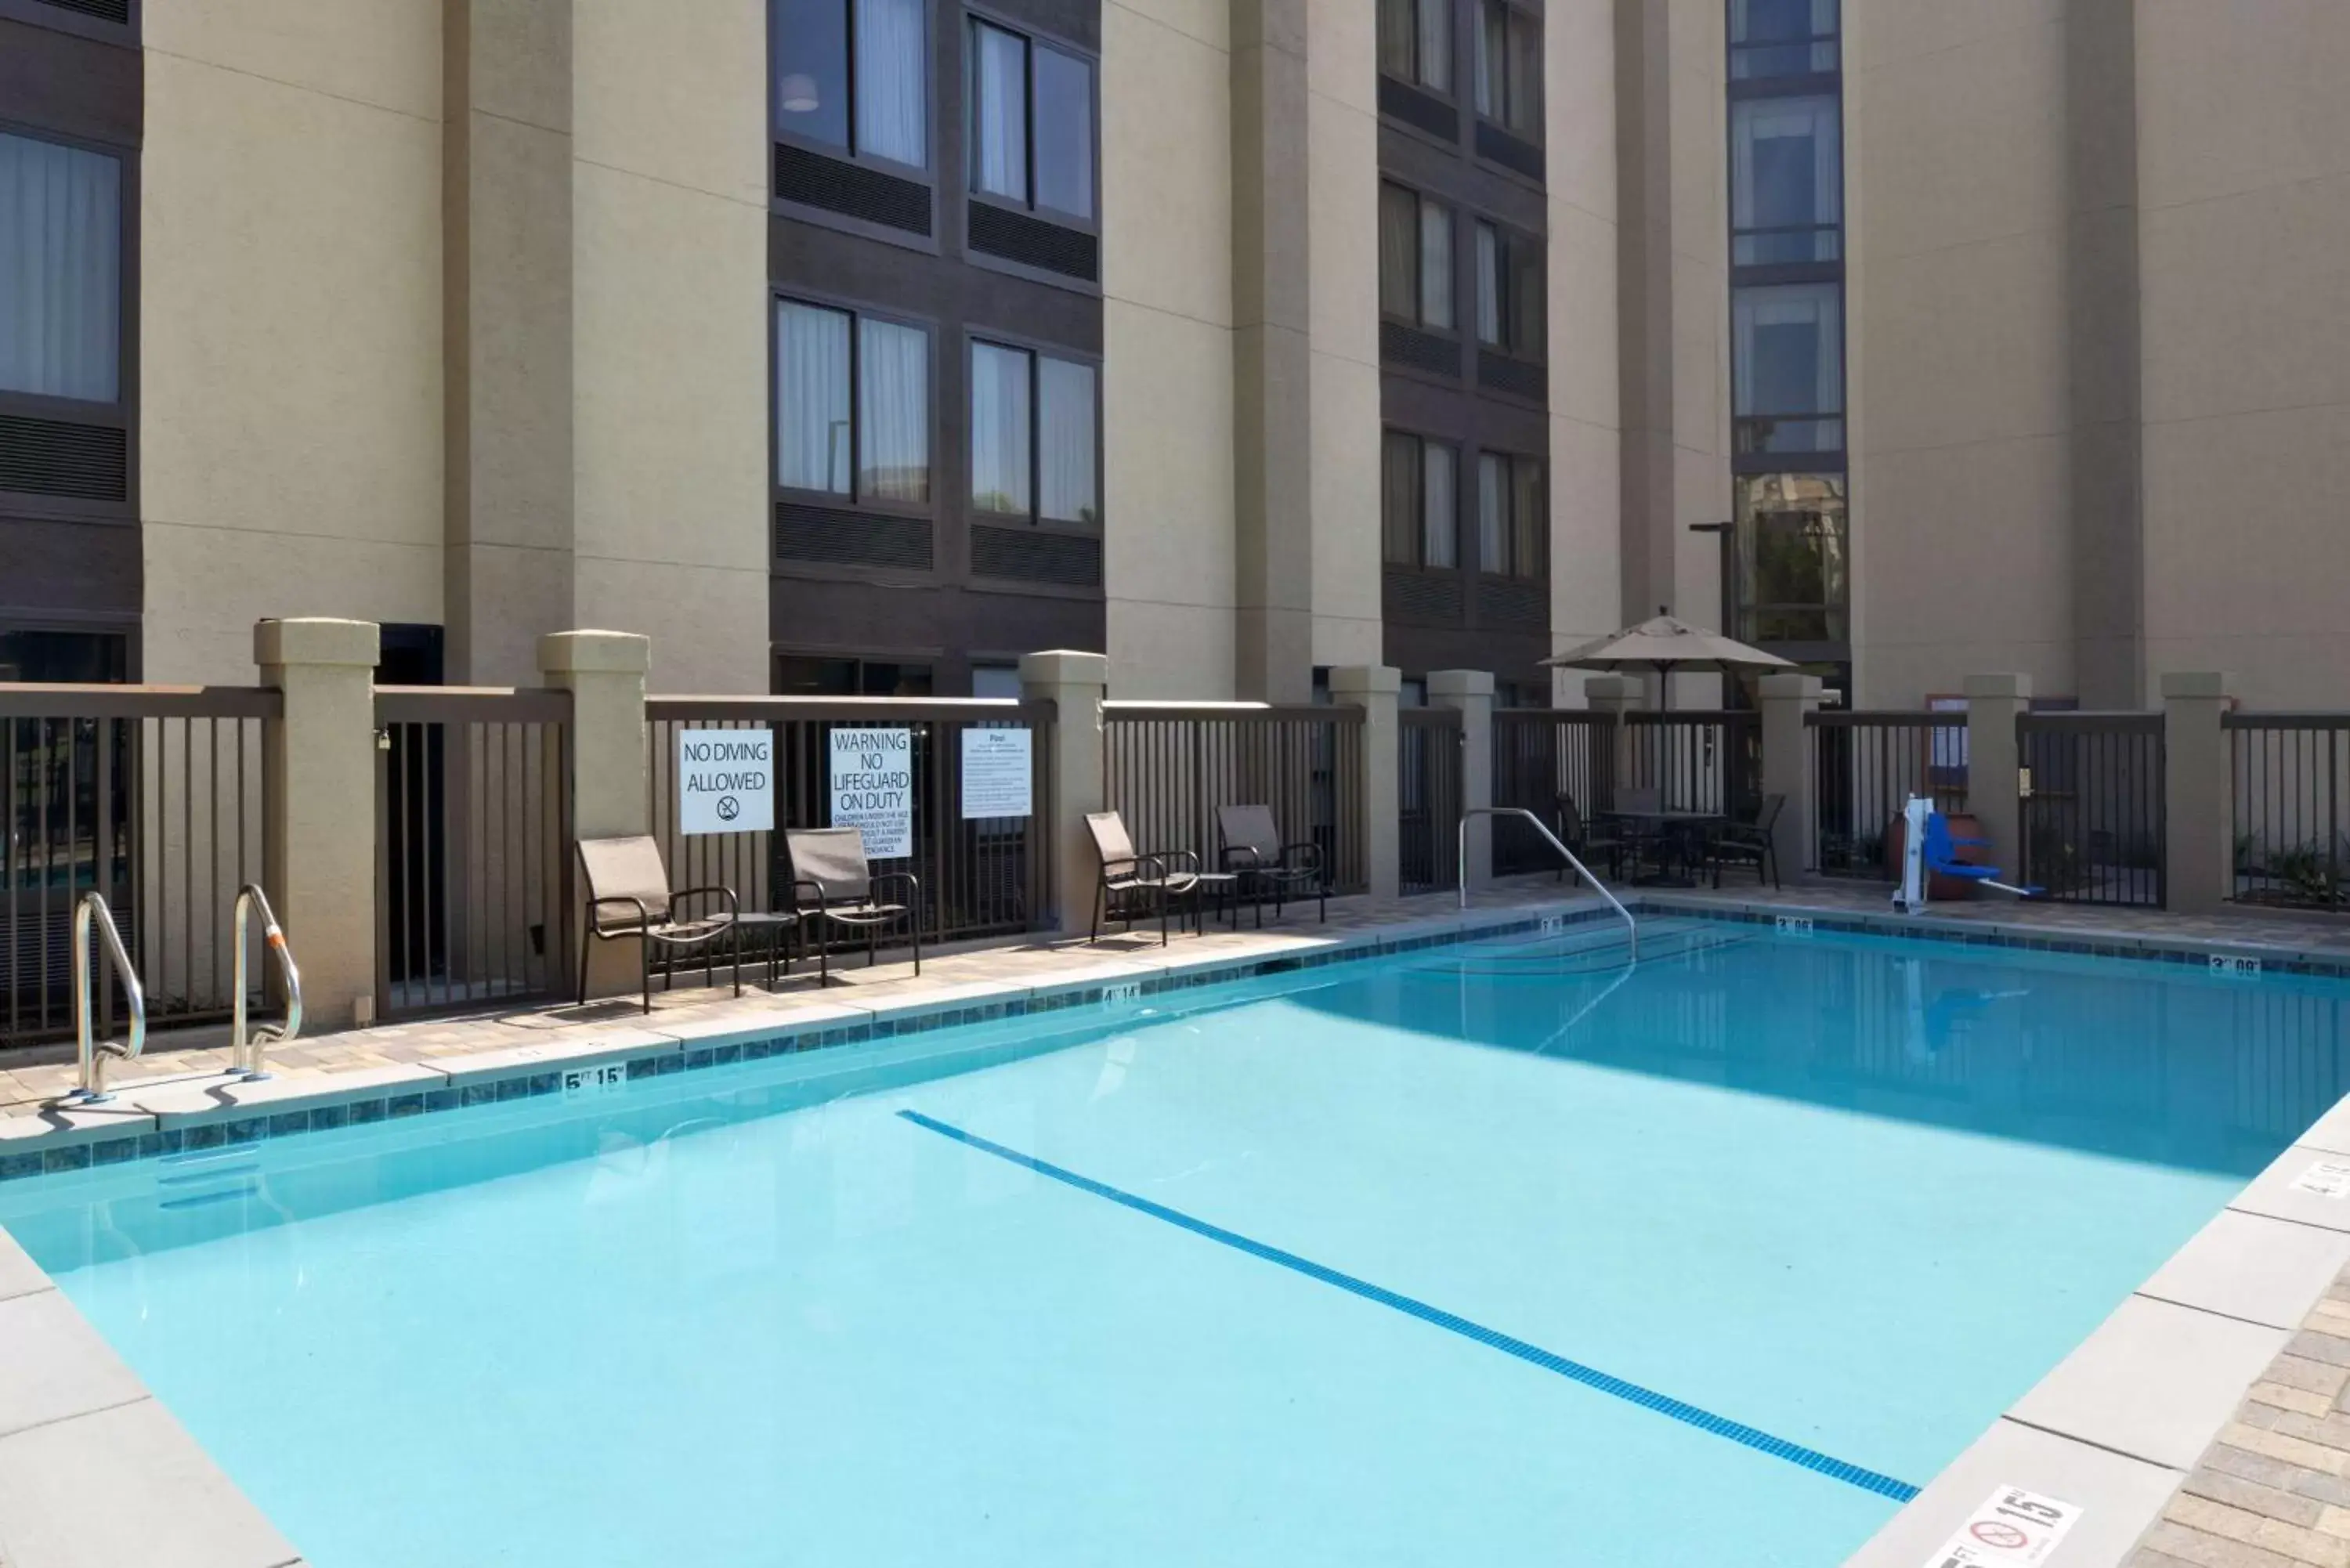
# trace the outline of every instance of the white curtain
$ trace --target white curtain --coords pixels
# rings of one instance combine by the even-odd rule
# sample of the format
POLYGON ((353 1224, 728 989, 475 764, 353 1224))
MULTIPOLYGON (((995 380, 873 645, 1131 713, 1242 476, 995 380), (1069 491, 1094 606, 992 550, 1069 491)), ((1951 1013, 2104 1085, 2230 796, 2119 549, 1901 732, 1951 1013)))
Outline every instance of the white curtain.
POLYGON ((1048 358, 1039 358, 1041 515, 1054 521, 1097 524, 1100 517, 1097 467, 1097 449, 1096 374, 1092 367, 1048 358))
POLYGON ((1419 0, 1417 23, 1418 76, 1419 82, 1437 92, 1451 93, 1451 0, 1419 0))
POLYGON ((920 328, 868 319, 859 322, 858 433, 859 450, 858 493, 865 499, 919 504, 930 500, 928 446, 930 403, 928 389, 930 335, 920 328))
POLYGON ((1475 234, 1475 264, 1477 286, 1477 332, 1480 342, 1498 347, 1504 343, 1503 302, 1502 250, 1498 232, 1492 224, 1479 223, 1475 234))
POLYGON ((855 0, 857 150, 917 167, 927 167, 927 92, 925 0, 855 0))
POLYGON ((1454 326, 1453 226, 1451 210, 1425 200, 1419 204, 1419 319, 1424 326, 1449 330, 1454 326))
POLYGON ((1026 125, 1026 44, 1020 36, 982 23, 973 23, 973 142, 972 152, 974 183, 980 191, 1022 202, 1028 200, 1026 125))
POLYGON ((971 361, 972 504, 976 510, 1025 515, 1031 514, 1031 441, 1030 355, 1024 351, 979 342, 973 345, 971 361))
POLYGON ((1458 512, 1457 507, 1457 452, 1451 447, 1431 441, 1424 445, 1423 473, 1421 565, 1433 568, 1451 568, 1457 566, 1458 512))
POLYGON ((1474 26, 1473 82, 1475 109, 1482 117, 1498 121, 1503 113, 1505 57, 1507 52, 1506 16, 1498 0, 1481 0, 1474 26))
POLYGON ((120 281, 120 163, 111 156, 0 133, 0 389, 110 403, 119 397, 120 281))
MULTIPOLYGON (((1732 223, 1736 229, 1808 223, 1829 225, 1841 223, 1841 175, 1837 100, 1831 97, 1745 99, 1734 103, 1732 129, 1732 223), (1758 186, 1758 151, 1789 151, 1808 167, 1810 192, 1783 186, 1758 186), (1795 142, 1794 148, 1765 149, 1760 143, 1795 142)), ((1834 258, 1814 256, 1809 237, 1783 237, 1750 259, 1755 263, 1834 258)), ((1771 160, 1784 168, 1784 160, 1771 160)))
POLYGON ((777 482, 780 486, 848 494, 851 489, 850 426, 850 317, 844 312, 783 301, 777 308, 777 482))
POLYGON ((1742 416, 1838 412, 1843 404, 1840 306, 1836 284, 1745 287, 1735 291, 1733 305, 1733 412, 1742 416))
POLYGON ((1508 458, 1493 453, 1479 454, 1478 513, 1479 516, 1479 567, 1486 573, 1505 574, 1509 571, 1508 489, 1510 475, 1508 458))

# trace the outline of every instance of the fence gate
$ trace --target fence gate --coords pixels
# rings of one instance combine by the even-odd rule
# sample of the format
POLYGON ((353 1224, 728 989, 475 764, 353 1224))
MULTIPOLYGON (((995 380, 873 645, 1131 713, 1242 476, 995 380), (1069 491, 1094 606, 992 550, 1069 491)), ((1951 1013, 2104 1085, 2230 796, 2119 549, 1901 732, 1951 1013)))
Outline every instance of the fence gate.
POLYGON ((2162 713, 2027 711, 2017 717, 2019 815, 2022 845, 2021 873, 2025 884, 2041 886, 2052 899, 2081 903, 2159 908, 2165 904, 2165 723, 2162 713))
POLYGON ((1401 892, 1411 894, 1457 888, 1459 879, 1459 836, 1463 791, 1463 730, 1458 710, 1411 707, 1399 712, 1399 871, 1401 892))
POLYGON ((2221 720, 2230 742, 2233 814, 2230 898, 2245 904, 2350 912, 2350 712, 2230 712, 2221 720))

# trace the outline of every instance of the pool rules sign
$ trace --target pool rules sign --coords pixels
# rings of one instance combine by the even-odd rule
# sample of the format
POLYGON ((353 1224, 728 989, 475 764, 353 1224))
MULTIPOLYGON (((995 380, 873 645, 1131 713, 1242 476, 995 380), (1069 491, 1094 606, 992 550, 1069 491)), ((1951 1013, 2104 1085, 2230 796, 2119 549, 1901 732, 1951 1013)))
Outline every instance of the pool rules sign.
POLYGON ((910 730, 903 728, 873 729, 841 727, 830 732, 831 825, 860 828, 866 857, 875 860, 910 857, 913 852, 910 730))
POLYGON ((737 730, 680 730, 678 763, 678 805, 681 833, 688 836, 773 830, 774 823, 774 733, 764 729, 737 730))

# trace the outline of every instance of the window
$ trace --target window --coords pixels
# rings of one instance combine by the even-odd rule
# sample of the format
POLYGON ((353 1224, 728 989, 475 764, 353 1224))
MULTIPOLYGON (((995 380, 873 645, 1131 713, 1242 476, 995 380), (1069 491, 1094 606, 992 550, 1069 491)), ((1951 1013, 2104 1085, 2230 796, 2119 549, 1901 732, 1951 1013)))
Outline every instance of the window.
POLYGON ((1751 641, 1842 643, 1849 637, 1846 480, 1839 474, 1780 473, 1742 476, 1736 481, 1736 530, 1739 622, 1736 636, 1751 641))
POLYGON ((1384 314, 1419 326, 1449 332, 1454 328, 1453 222, 1451 210, 1401 186, 1383 183, 1380 189, 1380 249, 1381 307, 1384 314))
POLYGON ((1382 441, 1382 520, 1385 560, 1391 565, 1448 570, 1458 566, 1458 452, 1451 446, 1404 432, 1388 431, 1382 441))
POLYGON ((1387 76, 1449 96, 1451 90, 1451 0, 1378 0, 1378 69, 1387 76))
POLYGON ((1739 287, 1733 291, 1733 406, 1739 452, 1838 452, 1844 446, 1840 285, 1830 283, 1739 287))
POLYGON ((1542 27, 1540 20, 1499 0, 1481 0, 1475 36, 1474 83, 1475 108, 1481 116, 1528 141, 1540 141, 1543 136, 1542 27))
POLYGON ((927 697, 932 694, 932 671, 930 664, 885 659, 779 654, 776 659, 775 693, 789 696, 851 696, 927 697))
POLYGON ((782 488, 820 492, 872 503, 923 507, 931 500, 929 452, 931 335, 926 329, 824 306, 783 299, 776 306, 776 484, 782 488))
POLYGON ((1740 99, 1731 103, 1731 196, 1734 265, 1836 262, 1840 258, 1841 165, 1838 100, 1833 96, 1740 99))
POLYGON ((1730 0, 1731 79, 1750 80, 1835 73, 1838 69, 1838 0, 1730 0))
POLYGON ((776 130, 785 134, 919 169, 928 167, 926 0, 773 0, 770 14, 776 130))
POLYGON ((1023 695, 1023 686, 1017 663, 974 662, 972 667, 972 695, 977 699, 1019 701, 1023 695))
POLYGON ((973 342, 971 358, 971 499, 974 510, 1036 521, 1097 525, 1100 521, 1098 474, 1098 396, 1097 369, 1088 364, 993 343, 973 342))
POLYGON ((120 400, 121 292, 120 254, 121 162, 112 156, 19 136, 0 133, 0 391, 109 403, 120 400))
POLYGON ((1540 459, 1486 452, 1479 456, 1479 566, 1488 574, 1531 579, 1544 576, 1547 529, 1540 459))
POLYGON ((1476 227, 1477 330, 1480 343, 1520 358, 1537 360, 1544 357, 1545 332, 1544 247, 1539 240, 1481 221, 1476 227))
POLYGON ((989 23, 974 20, 970 26, 971 178, 972 190, 1010 202, 1088 221, 1095 213, 1094 67, 1087 60, 989 23))

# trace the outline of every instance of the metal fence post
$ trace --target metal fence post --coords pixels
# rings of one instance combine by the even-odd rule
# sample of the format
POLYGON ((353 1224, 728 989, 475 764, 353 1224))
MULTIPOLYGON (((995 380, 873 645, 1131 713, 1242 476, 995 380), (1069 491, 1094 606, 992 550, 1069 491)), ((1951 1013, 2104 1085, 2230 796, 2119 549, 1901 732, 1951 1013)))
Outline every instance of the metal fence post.
POLYGON ((1056 819, 1038 825, 1052 837, 1053 887, 1049 919, 1037 924, 1065 933, 1087 929, 1098 883, 1098 863, 1084 817, 1105 809, 1105 760, 1102 705, 1107 692, 1108 661, 1102 654, 1056 649, 1024 655, 1018 662, 1023 701, 1055 703, 1047 772, 1051 782, 1045 796, 1056 819))
POLYGON ((1779 673, 1763 676, 1757 684, 1761 715, 1761 789, 1764 796, 1777 794, 1784 799, 1773 828, 1773 852, 1783 877, 1788 867, 1802 868, 1811 864, 1818 795, 1813 747, 1806 720, 1818 708, 1825 684, 1819 678, 1802 674, 1779 673))
POLYGON ((375 918, 379 849, 361 804, 374 798, 376 771, 373 673, 380 658, 380 628, 370 621, 309 618, 260 621, 254 634, 260 682, 282 692, 282 715, 264 727, 265 864, 274 880, 267 889, 306 978, 306 1014, 318 1027, 344 1026, 372 1014, 377 992, 375 918))
POLYGON ((2234 893, 2234 828, 2230 740, 2222 722, 2229 707, 2228 677, 2219 672, 2168 671, 2160 679, 2165 712, 2164 887, 2168 909, 2190 914, 2217 912, 2234 893))
POLYGON ((1364 718, 1358 763, 1362 774, 1354 797, 1360 802, 1367 888, 1371 897, 1393 898, 1400 894, 1400 831, 1398 748, 1400 671, 1391 666, 1345 666, 1331 670, 1329 687, 1334 703, 1363 709, 1364 718))
POLYGON ((1968 807, 1991 846, 1990 857, 2012 878, 2020 880, 2031 875, 2021 794, 2018 716, 2028 710, 2033 679, 2025 673, 1969 674, 1963 683, 1968 703, 1968 807))
MULTIPOLYGON (((1454 710, 1460 713, 1461 792, 1460 808, 1463 813, 1494 805, 1492 720, 1495 683, 1491 672, 1463 670, 1430 671, 1427 678, 1428 699, 1431 707, 1454 710)), ((1467 853, 1468 887, 1472 890, 1489 886, 1492 874, 1492 819, 1489 816, 1469 817, 1467 853)), ((1440 841, 1434 846, 1440 862, 1455 849, 1453 845, 1440 841)))
MULTIPOLYGON (((556 780, 556 787, 569 790, 572 839, 643 835, 649 821, 650 785, 646 709, 646 677, 650 663, 650 639, 640 634, 576 629, 541 637, 536 659, 547 686, 572 694, 568 740, 570 778, 556 780)), ((589 958, 588 996, 628 994, 639 986, 639 952, 627 942, 597 942, 589 958)), ((563 919, 547 922, 567 949, 577 937, 577 893, 566 892, 563 919)), ((563 875, 557 885, 569 888, 573 843, 559 845, 563 875)), ((562 974, 574 973, 570 950, 556 954, 562 974)))

